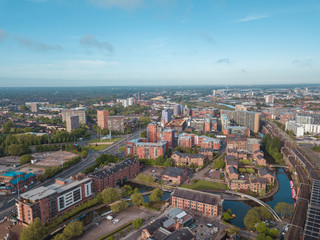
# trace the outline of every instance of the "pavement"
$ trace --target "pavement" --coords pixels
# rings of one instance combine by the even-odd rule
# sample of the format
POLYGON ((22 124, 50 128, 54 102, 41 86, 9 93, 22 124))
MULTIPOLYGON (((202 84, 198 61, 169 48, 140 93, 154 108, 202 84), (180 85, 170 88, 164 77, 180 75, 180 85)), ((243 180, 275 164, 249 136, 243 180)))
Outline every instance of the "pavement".
MULTIPOLYGON (((85 240, 90 239, 95 240, 101 238, 106 235, 125 225, 134 220, 138 218, 143 218, 147 220, 148 216, 152 217, 158 214, 157 212, 145 209, 134 207, 130 207, 132 208, 129 208, 124 211, 117 214, 113 214, 111 215, 115 218, 112 220, 108 220, 104 217, 100 217, 99 219, 95 221, 97 223, 92 224, 90 228, 82 235, 76 240, 85 240), (120 221, 114 225, 113 221, 115 219, 119 219, 120 221)), ((126 232, 126 229, 122 230, 126 232)), ((135 238, 130 238, 133 239, 137 239, 135 238)))

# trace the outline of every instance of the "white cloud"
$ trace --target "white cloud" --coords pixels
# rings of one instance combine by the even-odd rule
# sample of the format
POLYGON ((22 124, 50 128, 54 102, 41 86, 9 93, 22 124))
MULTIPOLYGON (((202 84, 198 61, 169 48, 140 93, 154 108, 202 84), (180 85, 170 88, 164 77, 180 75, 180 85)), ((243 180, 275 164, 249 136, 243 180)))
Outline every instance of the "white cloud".
POLYGON ((86 35, 82 37, 79 42, 80 42, 80 44, 87 47, 96 48, 103 50, 105 50, 109 53, 107 54, 112 54, 114 49, 112 45, 108 42, 101 42, 96 39, 95 36, 90 35, 86 35))
POLYGON ((266 15, 261 15, 259 16, 250 16, 240 19, 239 19, 234 22, 245 22, 257 20, 265 18, 266 18, 270 17, 266 15))
POLYGON ((64 49, 59 45, 50 45, 43 43, 34 41, 34 40, 18 37, 16 39, 19 43, 21 47, 29 48, 40 52, 53 51, 60 51, 64 49))

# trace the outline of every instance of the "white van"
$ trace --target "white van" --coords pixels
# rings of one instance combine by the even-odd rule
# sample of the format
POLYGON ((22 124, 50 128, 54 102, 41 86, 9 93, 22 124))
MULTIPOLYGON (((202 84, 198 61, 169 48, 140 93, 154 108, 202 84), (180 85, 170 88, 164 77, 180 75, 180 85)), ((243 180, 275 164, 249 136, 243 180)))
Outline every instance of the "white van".
POLYGON ((106 219, 111 220, 113 220, 113 216, 109 215, 106 217, 106 219))

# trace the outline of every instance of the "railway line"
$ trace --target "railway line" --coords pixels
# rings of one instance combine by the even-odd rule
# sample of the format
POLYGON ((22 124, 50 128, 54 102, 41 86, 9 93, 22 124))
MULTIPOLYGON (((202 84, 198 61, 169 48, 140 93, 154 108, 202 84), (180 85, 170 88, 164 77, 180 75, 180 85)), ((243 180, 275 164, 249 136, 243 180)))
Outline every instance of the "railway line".
POLYGON ((298 239, 302 236, 309 203, 310 199, 311 187, 310 182, 320 179, 320 169, 319 171, 320 162, 317 156, 314 156, 312 152, 311 153, 309 149, 301 147, 295 144, 286 133, 281 130, 276 124, 269 122, 263 120, 263 130, 264 134, 268 133, 273 137, 277 136, 281 139, 283 147, 282 148, 282 152, 288 160, 293 167, 294 167, 298 177, 299 185, 295 208, 293 216, 290 223, 288 232, 285 239, 291 240, 298 239))

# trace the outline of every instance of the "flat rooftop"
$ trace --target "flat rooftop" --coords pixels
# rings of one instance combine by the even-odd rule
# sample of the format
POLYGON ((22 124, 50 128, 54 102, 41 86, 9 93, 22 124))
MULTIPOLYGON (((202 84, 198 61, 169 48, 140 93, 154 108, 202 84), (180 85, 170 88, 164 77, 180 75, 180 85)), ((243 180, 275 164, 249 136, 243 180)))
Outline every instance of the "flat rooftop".
POLYGON ((214 205, 217 205, 221 197, 218 195, 203 192, 194 190, 179 188, 177 188, 174 192, 173 196, 176 197, 185 199, 198 202, 214 205))

